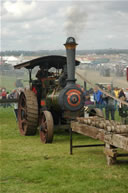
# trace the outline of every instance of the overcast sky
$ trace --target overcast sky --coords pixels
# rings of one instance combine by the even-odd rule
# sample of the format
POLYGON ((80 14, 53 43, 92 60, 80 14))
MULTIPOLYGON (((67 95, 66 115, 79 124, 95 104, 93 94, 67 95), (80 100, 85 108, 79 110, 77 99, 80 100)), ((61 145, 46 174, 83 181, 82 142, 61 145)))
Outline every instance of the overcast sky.
POLYGON ((62 0, 57 1, 51 0, 52 1, 36 0, 0 0, 1 4, 1 45, 2 50, 41 50, 64 49, 63 43, 64 44, 68 36, 74 36, 78 44, 79 44, 77 49, 92 49, 115 48, 123 48, 128 49, 128 0, 124 1, 115 0, 111 1, 110 0, 106 1, 102 0, 96 1, 88 0, 90 1, 60 1, 62 0))

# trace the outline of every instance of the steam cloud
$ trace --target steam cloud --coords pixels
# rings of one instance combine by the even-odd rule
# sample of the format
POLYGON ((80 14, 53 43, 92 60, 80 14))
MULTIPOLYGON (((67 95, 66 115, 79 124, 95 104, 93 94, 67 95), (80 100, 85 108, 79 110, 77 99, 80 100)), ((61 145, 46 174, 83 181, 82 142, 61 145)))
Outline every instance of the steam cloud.
POLYGON ((81 2, 77 3, 76 3, 67 8, 66 15, 67 19, 65 23, 65 27, 66 35, 68 36, 72 36, 76 38, 77 40, 79 39, 81 34, 84 30, 86 25, 87 20, 87 16, 85 6, 86 5, 81 2))

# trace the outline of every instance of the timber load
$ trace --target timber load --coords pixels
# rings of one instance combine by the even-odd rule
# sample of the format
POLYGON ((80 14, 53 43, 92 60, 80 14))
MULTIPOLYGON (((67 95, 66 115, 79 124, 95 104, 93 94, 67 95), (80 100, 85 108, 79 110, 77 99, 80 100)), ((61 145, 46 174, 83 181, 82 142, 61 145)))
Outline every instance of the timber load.
POLYGON ((85 118, 83 117, 78 117, 76 118, 79 123, 81 123, 85 124, 89 126, 92 126, 97 128, 106 130, 108 132, 112 132, 118 134, 128 134, 128 125, 125 125, 121 124, 121 122, 110 120, 105 120, 104 118, 100 118, 96 116, 94 118, 94 116, 92 117, 85 118))
POLYGON ((116 163, 116 158, 119 157, 124 157, 128 156, 128 153, 119 153, 117 152, 117 148, 119 148, 123 150, 128 152, 128 125, 124 125, 120 122, 115 121, 111 120, 106 120, 103 118, 96 116, 92 116, 94 117, 77 117, 76 120, 71 122, 70 137, 70 154, 72 154, 72 150, 73 148, 86 147, 90 147, 105 146, 104 148, 104 152, 106 156, 108 165, 110 165, 116 163), (105 144, 97 144, 77 145, 73 145, 72 138, 72 132, 75 132, 92 138, 98 140, 102 141, 105 144))

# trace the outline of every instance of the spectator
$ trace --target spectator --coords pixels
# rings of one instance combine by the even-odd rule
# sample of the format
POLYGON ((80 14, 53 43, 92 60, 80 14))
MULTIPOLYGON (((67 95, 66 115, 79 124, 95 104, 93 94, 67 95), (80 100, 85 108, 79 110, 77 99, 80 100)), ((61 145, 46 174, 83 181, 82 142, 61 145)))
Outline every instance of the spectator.
POLYGON ((90 99, 90 95, 85 95, 85 106, 92 105, 94 105, 94 101, 93 103, 90 99))
POLYGON ((95 104, 96 104, 96 108, 98 108, 102 109, 103 107, 103 94, 100 90, 99 91, 97 86, 96 85, 94 89, 94 95, 93 93, 95 104))
POLYGON ((89 115, 88 110, 88 106, 95 105, 93 104, 95 103, 90 100, 90 96, 91 95, 87 94, 85 96, 85 102, 84 107, 85 105, 84 111, 85 109, 84 113, 84 117, 88 117, 89 115))
MULTIPOLYGON (((115 120, 115 100, 112 98, 108 96, 106 96, 105 99, 106 102, 105 109, 106 120, 109 120, 109 114, 111 114, 111 119, 114 120, 115 120)), ((111 85, 108 85, 107 88, 107 92, 114 96, 115 96, 114 92, 111 87, 111 85)))
POLYGON ((126 102, 128 102, 128 87, 124 93, 126 97, 126 102))
MULTIPOLYGON (((7 89, 3 88, 1 93, 2 99, 6 99, 7 95, 6 90, 7 89)), ((4 109, 6 107, 6 103, 4 103, 3 105, 4 109)))
POLYGON ((120 91, 117 86, 116 88, 115 86, 114 93, 116 98, 120 97, 119 96, 120 91))
MULTIPOLYGON (((6 106, 9 107, 12 105, 10 103, 6 103, 6 106)), ((9 92, 7 92, 6 98, 9 99, 9 92)))
MULTIPOLYGON (((121 120, 122 124, 128 124, 128 106, 121 103, 120 102, 119 109, 119 115, 121 116, 121 120)), ((121 99, 121 100, 126 101, 126 97, 122 96, 121 99)))
POLYGON ((6 99, 7 93, 6 94, 6 90, 7 89, 3 88, 1 93, 2 99, 6 99))
MULTIPOLYGON (((118 98, 119 98, 120 89, 119 91, 118 87, 115 87, 114 92, 115 97, 118 98)), ((115 101, 115 110, 118 109, 119 104, 117 103, 119 102, 115 101)))
POLYGON ((124 89, 122 88, 119 93, 119 99, 121 99, 121 98, 125 100, 126 100, 126 95, 125 97, 124 89))
MULTIPOLYGON (((14 111, 16 118, 16 123, 18 119, 18 103, 14 103, 14 111)), ((19 94, 18 89, 15 89, 13 92, 13 97, 14 99, 18 99, 19 98, 19 94)))

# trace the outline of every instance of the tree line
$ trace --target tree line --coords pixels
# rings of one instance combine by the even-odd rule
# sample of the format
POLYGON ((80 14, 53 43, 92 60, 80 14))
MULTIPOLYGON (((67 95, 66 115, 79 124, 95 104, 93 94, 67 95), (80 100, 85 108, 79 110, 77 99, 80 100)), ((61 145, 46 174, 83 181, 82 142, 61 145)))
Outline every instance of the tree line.
MULTIPOLYGON (((5 51, 1 51, 0 54, 2 56, 12 56, 10 55, 16 56, 20 56, 22 54, 25 56, 36 56, 51 55, 65 55, 65 50, 45 50, 33 51, 17 50, 7 50, 5 51)), ((77 54, 79 55, 92 54, 100 54, 98 55, 102 54, 100 55, 105 54, 128 54, 128 49, 99 49, 95 50, 77 50, 77 54)))

